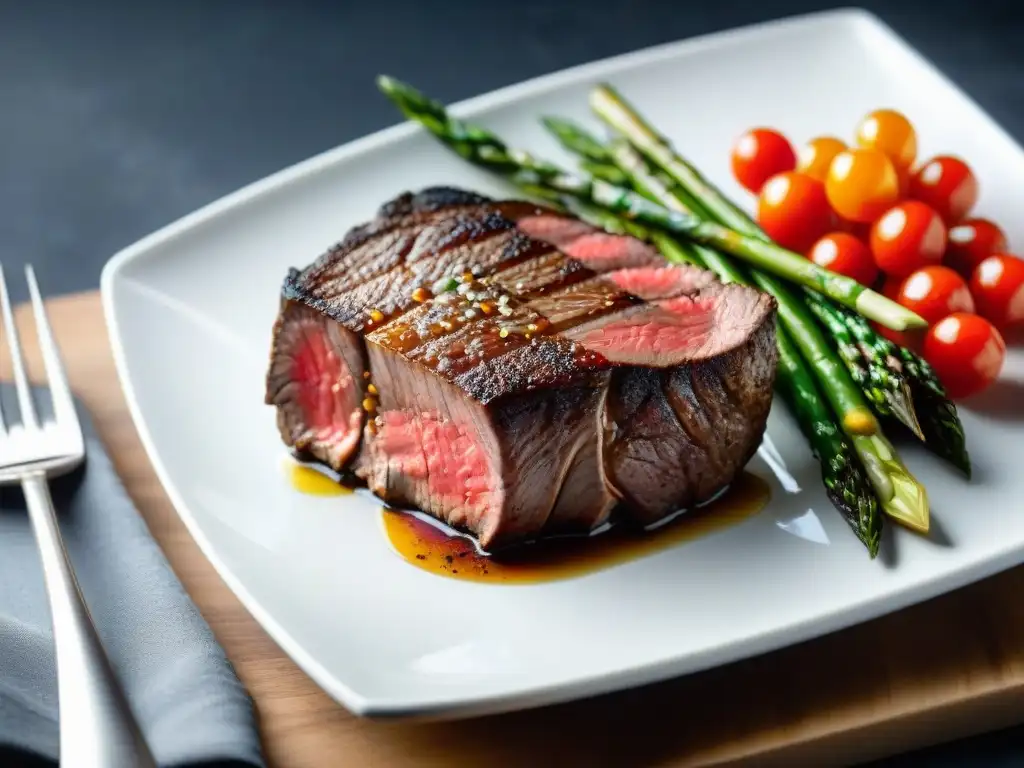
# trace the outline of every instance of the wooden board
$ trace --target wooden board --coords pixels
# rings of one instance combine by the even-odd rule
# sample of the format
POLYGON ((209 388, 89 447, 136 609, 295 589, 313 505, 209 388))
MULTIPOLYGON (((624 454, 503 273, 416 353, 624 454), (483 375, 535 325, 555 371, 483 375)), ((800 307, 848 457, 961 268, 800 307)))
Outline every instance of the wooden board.
MULTIPOLYGON (((904 611, 794 647, 666 683, 543 709, 450 723, 426 724, 376 722, 356 719, 326 696, 269 638, 235 598, 201 554, 163 492, 142 449, 118 386, 97 294, 81 294, 51 301, 51 317, 76 392, 87 404, 125 485, 185 586, 212 627, 256 702, 267 756, 273 766, 308 768, 330 766, 455 766, 500 768, 539 764, 569 766, 641 765, 682 766, 755 765, 759 766, 845 765, 1024 721, 1024 566, 904 611)), ((40 370, 27 313, 19 314, 33 371, 40 370)))

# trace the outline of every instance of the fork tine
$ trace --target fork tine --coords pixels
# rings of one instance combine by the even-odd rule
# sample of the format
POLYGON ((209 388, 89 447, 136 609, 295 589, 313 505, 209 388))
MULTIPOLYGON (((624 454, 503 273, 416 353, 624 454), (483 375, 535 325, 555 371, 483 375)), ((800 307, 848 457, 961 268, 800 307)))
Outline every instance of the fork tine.
POLYGON ((22 354, 18 332, 15 322, 2 265, 0 263, 0 311, 2 311, 3 323, 7 328, 8 342, 18 399, 22 425, 26 430, 37 428, 38 424, 22 354))
POLYGON ((58 346, 53 335, 44 302, 41 296, 35 274, 31 265, 26 265, 25 269, 38 337, 47 377, 54 411, 55 423, 69 425, 78 423, 77 416, 70 387, 68 382, 58 346))

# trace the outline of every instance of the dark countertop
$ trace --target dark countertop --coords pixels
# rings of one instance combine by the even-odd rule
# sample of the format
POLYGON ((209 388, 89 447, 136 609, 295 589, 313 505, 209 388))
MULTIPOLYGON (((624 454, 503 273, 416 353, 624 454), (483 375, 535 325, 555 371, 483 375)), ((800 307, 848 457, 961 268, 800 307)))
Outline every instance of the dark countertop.
MULTIPOLYGON (((691 4, 655 0, 602 4, 569 0, 522 0, 493 7, 467 0, 432 3, 398 0, 384 3, 182 0, 161 3, 94 0, 90 3, 0 1, 0 258, 9 266, 32 261, 48 294, 96 288, 103 263, 114 253, 148 233, 237 188, 319 152, 396 122, 395 112, 376 92, 372 78, 382 70, 410 79, 439 98, 452 101, 586 61, 716 30, 833 6, 793 0, 691 4)), ((967 91, 1016 138, 1024 142, 1024 5, 1015 2, 892 1, 861 4, 881 17, 967 91)), ((1007 766, 1024 762, 1024 730, 1014 730, 884 763, 893 766, 1007 766)))

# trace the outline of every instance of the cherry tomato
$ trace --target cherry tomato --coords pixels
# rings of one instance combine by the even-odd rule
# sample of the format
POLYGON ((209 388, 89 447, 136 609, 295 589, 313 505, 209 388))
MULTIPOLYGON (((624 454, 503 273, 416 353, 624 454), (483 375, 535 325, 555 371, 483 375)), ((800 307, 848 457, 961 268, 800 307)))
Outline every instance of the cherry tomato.
POLYGON ((977 181, 968 165, 958 158, 950 156, 937 156, 925 163, 913 175, 910 185, 909 197, 926 203, 936 210, 947 224, 960 221, 968 214, 977 201, 979 192, 977 181))
POLYGON ((869 248, 859 239, 849 233, 833 232, 821 238, 813 245, 808 254, 810 260, 822 267, 847 276, 866 286, 873 285, 878 276, 878 271, 869 248))
POLYGON ((1000 329, 1005 329, 1018 324, 1024 319, 1024 261, 1017 257, 1007 254, 995 254, 983 260, 977 267, 970 281, 970 290, 975 300, 978 312, 1000 329))
POLYGON ((904 201, 886 211, 873 225, 870 237, 871 249, 878 267, 888 275, 903 277, 925 266, 940 263, 946 247, 946 228, 937 213, 925 204, 918 201, 904 201))
POLYGON ((966 278, 970 278, 978 264, 992 254, 1007 251, 1007 241, 1004 233, 996 224, 989 220, 981 218, 971 218, 949 229, 945 263, 966 278))
POLYGON ((886 154, 897 168, 905 169, 911 167, 917 155, 917 142, 916 131, 908 119, 900 112, 889 109, 882 109, 866 115, 856 129, 856 141, 858 146, 880 150, 886 154))
POLYGON ((748 131, 738 138, 732 147, 731 160, 733 174, 739 183, 754 194, 758 194, 766 181, 776 174, 793 170, 796 165, 796 155, 789 141, 780 133, 774 130, 765 128, 756 128, 748 131))
POLYGON ((807 176, 794 172, 785 172, 774 176, 766 182, 762 188, 758 203, 757 221, 768 235, 781 246, 803 254, 821 237, 833 228, 834 216, 830 207, 822 184, 807 176))
POLYGON ((901 284, 897 298, 898 303, 921 316, 929 325, 933 325, 945 317, 956 312, 974 313, 975 305, 966 282, 959 274, 947 267, 936 265, 922 268, 909 275, 901 284))
POLYGON ((837 214, 845 219, 856 222, 872 221, 897 201, 899 197, 899 183, 895 168, 889 157, 879 150, 858 148, 841 151, 832 161, 825 183, 828 199, 837 214))
POLYGON ((827 177, 829 168, 835 156, 847 148, 842 141, 833 137, 827 136, 813 139, 799 149, 796 170, 824 183, 827 177))
POLYGON ((989 322, 981 316, 967 313, 954 313, 941 320, 928 331, 924 341, 923 356, 931 364, 950 397, 956 399, 964 398, 982 391, 997 378, 1002 369, 1005 358, 1005 343, 999 331, 989 322))

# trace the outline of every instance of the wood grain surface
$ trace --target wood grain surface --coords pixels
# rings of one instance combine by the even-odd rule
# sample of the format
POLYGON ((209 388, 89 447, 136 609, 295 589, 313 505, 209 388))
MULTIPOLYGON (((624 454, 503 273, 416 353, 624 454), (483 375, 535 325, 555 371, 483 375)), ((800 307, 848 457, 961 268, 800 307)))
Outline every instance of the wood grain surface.
MULTIPOLYGON (((563 766, 815 766, 846 765, 1024 721, 1024 566, 898 613, 783 650, 669 682, 548 708, 450 723, 418 724, 357 720, 323 693, 273 642, 226 587, 194 543, 159 485, 134 429, 116 378, 98 296, 89 292, 50 301, 51 318, 76 392, 89 408, 123 482, 184 585, 212 627, 255 700, 268 761, 275 767, 306 768, 329 766, 563 766)), ((30 317, 22 308, 19 318, 32 371, 40 371, 30 317)))

